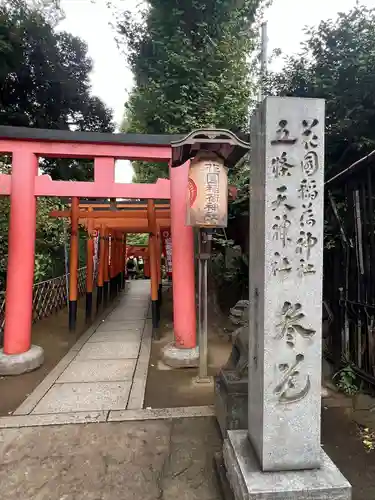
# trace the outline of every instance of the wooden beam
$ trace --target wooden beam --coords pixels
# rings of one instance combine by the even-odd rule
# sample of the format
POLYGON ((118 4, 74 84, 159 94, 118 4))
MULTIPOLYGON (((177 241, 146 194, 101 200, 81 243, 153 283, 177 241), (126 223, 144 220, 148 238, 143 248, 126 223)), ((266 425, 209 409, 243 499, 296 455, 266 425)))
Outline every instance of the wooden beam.
MULTIPOLYGON (((103 223, 109 229, 120 229, 124 232, 145 232, 143 233, 153 232, 151 227, 150 227, 147 219, 127 219, 123 220, 119 219, 94 219, 95 223, 94 224, 95 229, 99 229, 103 223), (133 230, 137 228, 137 231, 133 230)), ((164 219, 160 219, 157 221, 160 226, 164 228, 169 228, 171 224, 170 218, 166 218, 164 219)), ((88 219, 81 219, 80 224, 87 228, 88 223, 88 219)))
MULTIPOLYGON (((117 202, 116 205, 117 209, 124 209, 147 210, 147 203, 140 204, 128 202, 117 202)), ((87 202, 80 204, 80 209, 84 209, 86 210, 90 207, 94 209, 110 209, 110 203, 93 203, 87 202)), ((157 212, 160 209, 170 209, 170 203, 162 203, 154 205, 157 212)), ((72 205, 68 202, 67 205, 69 207, 72 205)))
MULTIPOLYGON (((139 219, 147 219, 148 215, 146 210, 132 210, 128 211, 120 210, 113 211, 109 210, 100 210, 94 211, 90 206, 91 210, 80 210, 78 213, 79 218, 92 219, 109 218, 113 219, 117 218, 124 219, 132 219, 130 218, 139 219)), ((71 211, 62 211, 56 210, 50 212, 50 217, 71 217, 71 211)), ((161 209, 156 212, 156 218, 170 218, 170 209, 161 209)))

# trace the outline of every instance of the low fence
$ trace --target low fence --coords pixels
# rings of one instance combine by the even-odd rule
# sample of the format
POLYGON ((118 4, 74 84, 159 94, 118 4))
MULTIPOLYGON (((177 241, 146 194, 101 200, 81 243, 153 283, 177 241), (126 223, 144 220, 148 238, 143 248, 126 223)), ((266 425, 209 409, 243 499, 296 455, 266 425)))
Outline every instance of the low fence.
POLYGON ((357 373, 370 384, 375 385, 375 155, 368 157, 349 168, 346 173, 336 178, 334 182, 328 182, 326 196, 327 203, 325 216, 326 226, 326 239, 324 275, 324 298, 331 311, 332 320, 327 333, 326 344, 328 353, 338 367, 341 364, 350 364, 357 373))
MULTIPOLYGON (((33 323, 45 318, 57 312, 67 306, 68 300, 68 295, 67 284, 69 281, 69 274, 68 274, 38 283, 33 286, 33 323)), ((6 292, 2 292, 0 295, 0 345, 2 345, 3 334, 5 322, 5 304, 6 292)), ((86 267, 78 268, 78 293, 80 298, 85 293, 86 287, 86 267)))

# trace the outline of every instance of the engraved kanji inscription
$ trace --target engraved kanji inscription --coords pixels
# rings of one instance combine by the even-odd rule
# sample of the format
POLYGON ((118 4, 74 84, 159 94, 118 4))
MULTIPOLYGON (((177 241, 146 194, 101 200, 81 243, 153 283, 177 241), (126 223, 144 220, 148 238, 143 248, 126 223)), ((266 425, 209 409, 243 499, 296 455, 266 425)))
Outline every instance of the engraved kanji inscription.
POLYGON ((304 259, 300 259, 300 263, 297 269, 297 272, 299 276, 303 277, 303 276, 316 273, 316 270, 314 265, 310 263, 307 263, 304 259))
POLYGON ((311 338, 316 332, 315 330, 301 325, 301 321, 306 317, 302 309, 302 305, 298 303, 293 304, 289 301, 285 301, 281 311, 281 321, 276 326, 277 333, 275 337, 277 339, 285 339, 288 346, 292 348, 295 346, 295 339, 297 334, 304 338, 311 338))
POLYGON ((303 227, 306 225, 310 227, 313 227, 316 223, 316 221, 313 212, 313 206, 311 202, 303 204, 302 205, 302 213, 300 219, 300 226, 303 227))
POLYGON ((271 161, 272 168, 272 172, 275 178, 277 178, 287 176, 291 176, 291 172, 290 171, 295 165, 291 163, 288 159, 287 154, 286 152, 282 152, 280 156, 275 156, 271 161))
POLYGON ((275 221, 272 227, 273 233, 273 239, 282 243, 282 247, 286 247, 288 244, 292 243, 292 239, 288 236, 290 225, 291 227, 291 222, 285 213, 282 217, 278 216, 275 217, 275 221))
POLYGON ((305 154, 303 161, 301 163, 303 173, 308 177, 313 176, 318 169, 319 167, 319 163, 318 156, 315 151, 310 151, 305 154))
POLYGON ((218 212, 219 208, 219 178, 220 170, 218 166, 213 162, 212 164, 209 164, 208 173, 206 174, 205 191, 205 203, 204 207, 205 215, 205 222, 214 225, 218 223, 219 216, 218 212))
POLYGON ((302 138, 304 145, 305 149, 315 148, 318 146, 319 142, 318 136, 317 136, 315 131, 313 129, 318 125, 319 121, 315 118, 311 120, 304 120, 302 121, 303 131, 302 133, 303 139, 302 138))
POLYGON ((316 245, 318 240, 316 237, 312 236, 311 232, 300 231, 300 235, 297 241, 296 249, 296 253, 299 254, 303 255, 305 253, 306 260, 309 260, 311 255, 311 249, 316 245))
POLYGON ((297 402, 305 398, 309 392, 311 387, 310 377, 308 374, 304 381, 299 369, 300 365, 304 362, 304 355, 300 353, 296 355, 295 361, 293 364, 283 363, 278 365, 278 369, 281 373, 281 380, 274 390, 274 394, 277 396, 280 403, 292 403, 297 402))
POLYGON ((318 195, 317 186, 317 184, 315 180, 307 178, 306 178, 301 181, 300 186, 298 190, 299 196, 302 200, 307 201, 311 201, 315 200, 318 195))
POLYGON ((274 259, 271 266, 272 270, 272 274, 275 276, 279 273, 283 274, 287 274, 291 272, 292 268, 291 264, 288 258, 286 257, 281 257, 280 253, 279 252, 275 252, 274 257, 274 259))
POLYGON ((292 136, 290 133, 288 125, 288 121, 284 119, 283 119, 279 121, 278 127, 276 131, 276 138, 271 141, 271 145, 284 144, 290 144, 288 145, 294 144, 297 142, 297 138, 292 136))
POLYGON ((277 210, 280 206, 284 206, 289 211, 294 209, 295 207, 287 202, 288 197, 287 196, 286 191, 287 193, 287 187, 284 185, 276 189, 278 193, 276 199, 271 203, 273 211, 277 210))

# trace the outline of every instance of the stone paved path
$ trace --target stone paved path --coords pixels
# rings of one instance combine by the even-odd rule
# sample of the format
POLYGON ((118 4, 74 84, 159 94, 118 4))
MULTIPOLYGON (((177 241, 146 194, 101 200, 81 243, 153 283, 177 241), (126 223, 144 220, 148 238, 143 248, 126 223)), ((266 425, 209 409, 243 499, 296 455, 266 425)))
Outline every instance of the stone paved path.
POLYGON ((1 499, 10 500, 177 500, 220 500, 218 491, 212 463, 214 453, 220 450, 221 443, 214 418, 188 418, 174 420, 87 424, 0 430, 0 471, 1 499))
POLYGON ((149 307, 149 280, 136 280, 130 282, 126 293, 120 297, 118 304, 103 322, 88 330, 48 376, 13 414, 16 415, 53 415, 81 412, 105 412, 129 409, 139 409, 143 407, 143 403, 151 343, 151 322, 147 318, 149 307))

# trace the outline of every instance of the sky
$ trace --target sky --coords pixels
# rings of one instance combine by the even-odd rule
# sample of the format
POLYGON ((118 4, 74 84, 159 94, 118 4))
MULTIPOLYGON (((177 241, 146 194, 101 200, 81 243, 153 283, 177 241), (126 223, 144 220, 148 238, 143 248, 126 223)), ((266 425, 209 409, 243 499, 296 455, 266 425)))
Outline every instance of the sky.
MULTIPOLYGON (((94 63, 94 69, 91 75, 92 92, 103 100, 114 112, 114 118, 118 126, 121 124, 125 104, 133 83, 132 74, 126 63, 125 56, 114 40, 114 32, 111 26, 111 14, 106 5, 106 0, 61 0, 61 6, 65 13, 65 19, 58 27, 84 39, 88 46, 88 52, 94 63)), ((266 11, 265 18, 267 22, 268 42, 268 54, 272 53, 273 49, 280 48, 284 54, 290 54, 298 52, 300 44, 304 37, 303 28, 307 25, 317 25, 320 20, 334 17, 340 11, 346 11, 356 5, 357 0, 313 0, 309 1, 297 0, 273 0, 272 6, 266 11)), ((131 182, 132 170, 129 162, 121 161, 116 164, 116 182, 131 182)), ((114 3, 121 2, 136 13, 139 0, 113 0, 114 3)), ((361 0, 360 3, 369 7, 375 7, 375 0, 361 0)), ((280 60, 273 63, 280 66, 280 60)))

